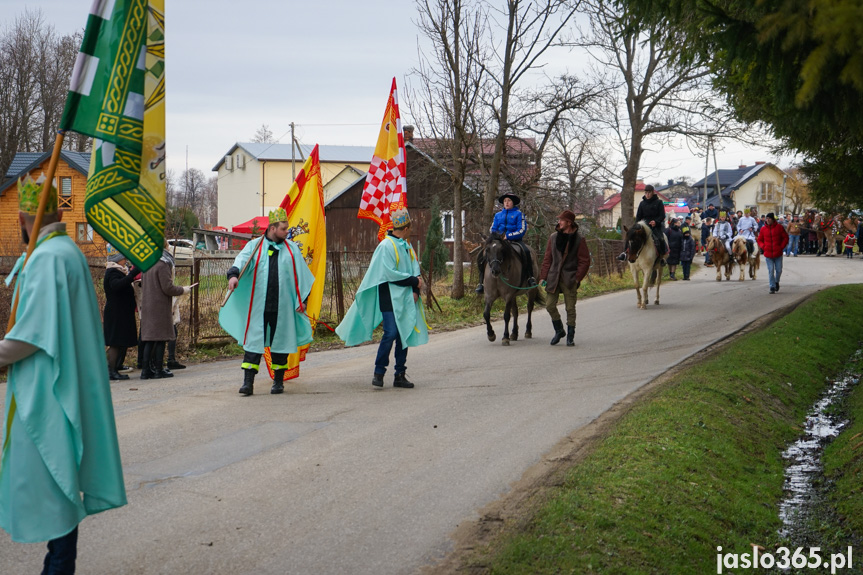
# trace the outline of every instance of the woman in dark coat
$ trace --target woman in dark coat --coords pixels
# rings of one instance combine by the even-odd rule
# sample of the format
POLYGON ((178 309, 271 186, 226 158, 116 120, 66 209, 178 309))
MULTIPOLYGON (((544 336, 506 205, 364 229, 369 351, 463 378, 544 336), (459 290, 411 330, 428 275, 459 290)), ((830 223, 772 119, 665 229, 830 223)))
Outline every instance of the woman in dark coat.
POLYGON ((174 259, 168 250, 164 250, 161 259, 142 276, 141 338, 144 342, 141 379, 171 377, 172 373, 164 368, 165 343, 176 338, 174 327, 172 309, 173 298, 190 292, 192 288, 173 285, 174 259))
POLYGON ((125 256, 118 253, 108 257, 104 279, 104 288, 106 299, 103 315, 103 328, 105 343, 108 347, 107 355, 109 376, 110 380, 125 380, 130 378, 126 375, 121 375, 119 371, 124 363, 127 348, 137 345, 136 305, 132 283, 139 271, 133 267, 130 271, 125 265, 125 256))
POLYGON ((665 230, 668 239, 669 253, 667 257, 667 261, 669 268, 669 275, 671 280, 677 280, 675 274, 677 265, 680 263, 680 255, 682 246, 683 236, 680 230, 678 220, 674 219, 669 228, 665 230))

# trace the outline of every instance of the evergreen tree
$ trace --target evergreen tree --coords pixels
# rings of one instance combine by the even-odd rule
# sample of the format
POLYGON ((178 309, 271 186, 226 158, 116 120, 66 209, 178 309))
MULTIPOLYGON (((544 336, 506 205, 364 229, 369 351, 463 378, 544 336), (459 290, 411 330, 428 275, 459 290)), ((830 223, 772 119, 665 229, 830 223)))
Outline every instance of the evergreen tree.
POLYGON ((434 278, 445 278, 447 273, 446 265, 448 258, 448 251, 443 241, 443 231, 440 210, 438 200, 434 198, 431 208, 431 221, 426 234, 425 245, 422 256, 422 267, 428 271, 430 268, 430 262, 433 261, 433 266, 434 278))

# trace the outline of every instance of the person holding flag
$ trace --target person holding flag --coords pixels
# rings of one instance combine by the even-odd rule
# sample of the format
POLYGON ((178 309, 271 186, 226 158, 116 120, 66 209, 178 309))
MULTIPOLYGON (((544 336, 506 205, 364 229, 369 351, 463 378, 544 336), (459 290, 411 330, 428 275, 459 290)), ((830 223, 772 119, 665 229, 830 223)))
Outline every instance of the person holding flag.
POLYGON ((315 279, 304 259, 298 246, 287 238, 290 232, 287 213, 283 207, 269 212, 269 224, 262 238, 248 242, 227 273, 229 293, 219 315, 219 323, 244 349, 243 363, 244 377, 239 393, 245 396, 252 396, 255 377, 266 347, 270 348, 274 378, 271 394, 284 393, 283 382, 289 354, 297 353, 300 347, 312 342, 313 334, 309 318, 304 310, 315 279))
POLYGON ((78 524, 88 515, 123 506, 127 503, 113 410, 100 313, 87 260, 66 232, 66 224, 61 222, 56 188, 49 185, 47 204, 40 221, 45 224, 38 233, 34 228, 42 185, 29 178, 18 184, 20 225, 25 243, 37 233, 36 245, 25 264, 26 253, 20 257, 6 281, 8 286, 14 279, 17 308, 13 308, 13 325, 0 342, 0 367, 9 365, 0 468, 0 525, 16 542, 29 543, 49 541, 44 563, 44 573, 74 573, 77 553, 78 524))
POLYGON ((393 228, 377 247, 351 307, 336 330, 337 335, 350 347, 371 340, 374 329, 383 322, 384 333, 378 348, 372 382, 373 386, 382 387, 392 348, 395 342, 395 370, 394 387, 413 388, 414 384, 406 378, 406 362, 408 348, 428 343, 428 334, 422 299, 418 297, 422 284, 418 259, 410 243, 411 221, 407 209, 400 209, 393 212, 391 221, 393 228))
MULTIPOLYGON (((308 297, 305 312, 311 323, 311 328, 314 333, 321 308, 326 274, 326 222, 324 208, 323 186, 319 158, 319 148, 316 144, 280 205, 288 214, 289 234, 286 238, 297 245, 315 279, 308 297)), ((289 354, 284 379, 285 381, 299 377, 300 362, 304 360, 310 344, 299 346, 298 352, 289 354)), ((275 378, 275 373, 272 368, 271 352, 267 349, 265 353, 271 377, 275 378)))

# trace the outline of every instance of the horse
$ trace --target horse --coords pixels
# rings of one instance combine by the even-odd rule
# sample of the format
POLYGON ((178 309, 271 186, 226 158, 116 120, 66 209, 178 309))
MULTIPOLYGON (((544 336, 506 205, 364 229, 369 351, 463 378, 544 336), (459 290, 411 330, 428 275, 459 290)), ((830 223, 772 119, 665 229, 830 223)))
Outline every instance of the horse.
POLYGON ((655 245, 650 228, 644 221, 640 221, 631 228, 623 227, 625 234, 625 244, 629 265, 637 295, 637 307, 645 310, 649 299, 649 288, 655 286, 656 290, 654 304, 659 305, 659 294, 662 277, 661 270, 661 260, 660 255, 655 245), (643 274, 643 280, 640 287, 638 276, 640 270, 643 274))
POLYGON ((719 238, 715 236, 710 236, 707 241, 707 249, 711 254, 712 261, 716 267, 716 281, 722 281, 722 272, 724 266, 726 280, 730 281, 734 261, 727 250, 723 241, 719 238))
POLYGON ((746 238, 742 236, 737 236, 732 243, 732 253, 738 264, 740 269, 739 281, 744 281, 744 271, 747 264, 748 266, 749 277, 754 281, 757 275, 757 271, 760 267, 760 250, 757 242, 753 241, 754 245, 751 256, 748 251, 746 238))
POLYGON ((829 256, 834 255, 829 253, 830 249, 828 242, 832 232, 833 220, 826 217, 826 214, 818 213, 814 218, 812 222, 812 226, 816 234, 817 248, 817 256, 819 257, 823 254, 829 256))
MULTIPOLYGON (((537 287, 530 288, 522 285, 522 260, 521 255, 513 244, 496 234, 492 234, 485 240, 484 251, 487 264, 483 281, 485 300, 484 317, 487 329, 488 341, 495 342, 496 335, 491 325, 490 316, 491 307, 496 299, 501 298, 505 301, 504 316, 504 332, 501 344, 507 346, 518 339, 518 311, 517 296, 526 291, 527 297, 527 321, 524 337, 529 340, 532 336, 532 313, 535 302, 544 300, 537 287), (508 329, 511 315, 513 320, 512 332, 508 329)), ((539 272, 536 258, 532 258, 534 268, 531 275, 538 278, 539 272)))

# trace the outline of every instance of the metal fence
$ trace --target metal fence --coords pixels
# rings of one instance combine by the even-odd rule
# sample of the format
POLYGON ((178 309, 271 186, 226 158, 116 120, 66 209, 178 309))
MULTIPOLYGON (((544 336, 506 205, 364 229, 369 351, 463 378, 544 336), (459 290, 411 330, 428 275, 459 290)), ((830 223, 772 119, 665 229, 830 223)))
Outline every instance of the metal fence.
MULTIPOLYGON (((229 339, 228 335, 218 323, 219 311, 227 290, 226 274, 234 260, 230 257, 213 255, 200 257, 190 260, 178 260, 175 271, 175 284, 180 285, 199 284, 190 296, 181 298, 180 307, 181 321, 178 334, 178 348, 182 351, 203 342, 229 339)), ((322 322, 334 326, 340 322, 353 300, 371 259, 373 251, 335 251, 328 253, 327 268, 320 318, 322 322)), ((592 258, 591 274, 598 276, 623 275, 627 264, 616 261, 616 256, 624 249, 622 240, 586 239, 592 258)), ((88 259, 100 310, 104 309, 105 297, 103 283, 105 268, 104 261, 100 258, 88 259)), ((11 306, 12 288, 0 283, 0 335, 5 333, 11 306)), ((4 282, 15 259, 5 258, 0 261, 0 282, 4 282)), ((474 286, 479 281, 475 261, 465 275, 467 286, 474 286)), ((437 285, 435 291, 442 289, 437 285)))

